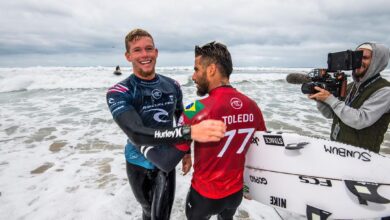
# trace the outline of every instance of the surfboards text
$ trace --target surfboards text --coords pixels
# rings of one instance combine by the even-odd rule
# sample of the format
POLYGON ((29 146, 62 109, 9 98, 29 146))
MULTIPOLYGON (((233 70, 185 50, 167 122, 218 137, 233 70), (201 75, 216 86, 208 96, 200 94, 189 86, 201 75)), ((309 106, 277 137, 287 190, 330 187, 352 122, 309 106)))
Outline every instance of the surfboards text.
POLYGON ((249 175, 250 179, 250 181, 258 184, 262 184, 267 185, 267 179, 262 177, 260 177, 249 175))
POLYGON ((300 179, 302 183, 312 184, 317 185, 329 187, 333 187, 332 186, 331 180, 327 179, 318 178, 314 177, 304 176, 299 176, 299 180, 300 179))
POLYGON ((287 204, 286 200, 285 198, 281 198, 272 196, 270 198, 270 204, 276 206, 283 208, 286 208, 287 204))
POLYGON ((258 142, 259 142, 259 138, 255 136, 251 139, 251 143, 253 144, 256 144, 258 146, 259 145, 258 142))
POLYGON ((282 136, 268 135, 263 135, 264 140, 265 144, 269 145, 284 146, 284 142, 282 136))
POLYGON ((341 147, 337 147, 324 145, 324 148, 325 152, 338 155, 342 157, 347 157, 356 158, 365 162, 370 162, 371 160, 371 155, 369 154, 370 153, 351 150, 346 149, 341 147))
POLYGON ((222 116, 223 119, 225 124, 231 124, 240 123, 253 122, 254 120, 254 115, 252 114, 236 114, 238 115, 234 115, 222 116))

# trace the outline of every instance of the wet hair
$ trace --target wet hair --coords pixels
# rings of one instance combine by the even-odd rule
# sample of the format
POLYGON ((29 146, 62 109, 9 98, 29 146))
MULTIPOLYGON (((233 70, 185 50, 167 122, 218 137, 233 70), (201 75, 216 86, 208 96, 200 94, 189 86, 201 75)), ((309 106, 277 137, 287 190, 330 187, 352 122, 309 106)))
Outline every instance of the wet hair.
POLYGON ((143 37, 148 37, 152 39, 154 45, 154 41, 152 36, 146 31, 142 29, 136 28, 138 29, 134 29, 127 34, 125 38, 125 44, 126 52, 130 52, 130 47, 128 43, 129 42, 136 41, 143 37))
POLYGON ((213 63, 216 64, 217 67, 222 75, 228 78, 229 78, 231 73, 232 73, 233 67, 232 61, 230 53, 227 48, 224 44, 213 41, 202 46, 195 45, 195 57, 202 56, 202 64, 203 66, 207 66, 213 63))

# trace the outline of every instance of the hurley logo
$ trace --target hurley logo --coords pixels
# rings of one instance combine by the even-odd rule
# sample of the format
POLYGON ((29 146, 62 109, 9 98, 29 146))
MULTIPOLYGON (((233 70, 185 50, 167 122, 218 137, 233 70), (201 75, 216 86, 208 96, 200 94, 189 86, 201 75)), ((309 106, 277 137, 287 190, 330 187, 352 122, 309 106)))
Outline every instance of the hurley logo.
POLYGON ((155 131, 154 136, 154 138, 177 138, 182 136, 182 129, 180 128, 176 128, 172 131, 166 130, 165 131, 161 131, 159 130, 155 131))

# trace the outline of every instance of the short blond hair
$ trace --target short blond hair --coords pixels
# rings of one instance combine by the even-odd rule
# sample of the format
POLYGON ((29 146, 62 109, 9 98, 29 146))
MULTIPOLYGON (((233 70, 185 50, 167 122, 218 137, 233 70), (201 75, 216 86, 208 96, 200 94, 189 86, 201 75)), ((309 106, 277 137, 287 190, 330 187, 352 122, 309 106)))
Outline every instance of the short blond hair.
POLYGON ((142 29, 136 28, 138 29, 134 29, 127 34, 125 38, 125 44, 126 52, 128 52, 130 51, 130 47, 128 43, 129 42, 136 41, 140 39, 142 37, 148 37, 152 39, 153 45, 154 43, 154 41, 152 36, 146 31, 142 29))

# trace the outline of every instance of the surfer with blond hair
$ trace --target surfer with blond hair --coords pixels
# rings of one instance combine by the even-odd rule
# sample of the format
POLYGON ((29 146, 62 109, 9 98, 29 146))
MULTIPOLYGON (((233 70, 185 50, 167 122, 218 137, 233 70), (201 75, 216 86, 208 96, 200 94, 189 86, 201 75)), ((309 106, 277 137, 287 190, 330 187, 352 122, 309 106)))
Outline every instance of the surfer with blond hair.
MULTIPOLYGON (((183 112, 182 93, 179 83, 172 79, 155 72, 155 68, 158 52, 152 37, 147 31, 140 29, 134 29, 125 37, 125 45, 126 49, 125 56, 128 61, 132 63, 133 73, 127 78, 108 89, 106 97, 107 103, 115 121, 129 138, 125 147, 126 169, 129 182, 135 197, 142 207, 142 219, 169 220, 174 199, 175 183, 175 170, 161 170, 145 158, 136 148, 142 145, 152 145, 160 149, 172 148, 172 143, 179 143, 191 140, 204 141, 218 141, 224 137, 225 127, 223 121, 210 120, 191 126, 185 126, 174 127, 174 121, 178 119, 183 112)), ((180 161, 184 153, 175 157, 178 159, 166 160, 170 163, 178 163, 174 160, 180 161)))

